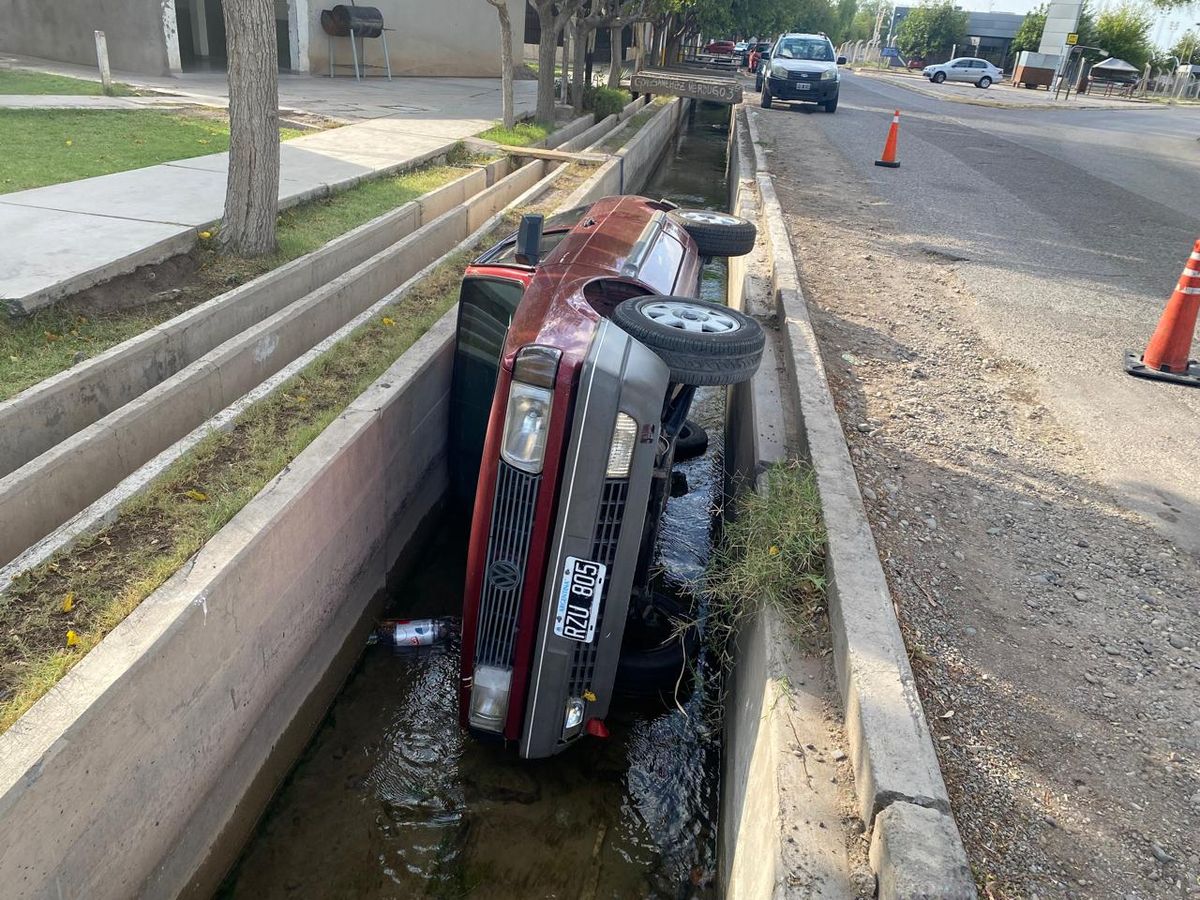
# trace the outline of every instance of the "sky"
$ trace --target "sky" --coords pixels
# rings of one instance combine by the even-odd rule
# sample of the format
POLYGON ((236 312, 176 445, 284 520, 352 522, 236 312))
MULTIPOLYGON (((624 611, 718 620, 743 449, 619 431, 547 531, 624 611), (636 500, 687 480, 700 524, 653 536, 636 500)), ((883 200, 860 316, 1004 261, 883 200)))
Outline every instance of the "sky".
MULTIPOLYGON (((1189 6, 1169 13, 1156 12, 1157 23, 1151 31, 1151 39, 1157 46, 1168 47, 1174 45, 1181 35, 1190 28, 1197 28, 1196 23, 1200 21, 1200 1, 1189 6)), ((956 4, 967 11, 981 11, 1010 12, 1024 14, 1041 4, 1041 0, 967 0, 956 4)), ((1092 6, 1098 13, 1110 5, 1115 5, 1121 0, 1092 0, 1092 6)))

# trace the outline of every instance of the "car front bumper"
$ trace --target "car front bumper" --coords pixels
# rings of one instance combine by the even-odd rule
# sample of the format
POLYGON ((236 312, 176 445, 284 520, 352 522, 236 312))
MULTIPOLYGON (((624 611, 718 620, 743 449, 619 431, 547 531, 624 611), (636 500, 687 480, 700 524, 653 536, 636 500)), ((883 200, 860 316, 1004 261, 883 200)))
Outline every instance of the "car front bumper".
POLYGON ((838 96, 839 86, 838 80, 810 80, 798 81, 790 79, 781 79, 771 75, 768 79, 770 92, 773 98, 783 101, 794 101, 827 102, 838 96))

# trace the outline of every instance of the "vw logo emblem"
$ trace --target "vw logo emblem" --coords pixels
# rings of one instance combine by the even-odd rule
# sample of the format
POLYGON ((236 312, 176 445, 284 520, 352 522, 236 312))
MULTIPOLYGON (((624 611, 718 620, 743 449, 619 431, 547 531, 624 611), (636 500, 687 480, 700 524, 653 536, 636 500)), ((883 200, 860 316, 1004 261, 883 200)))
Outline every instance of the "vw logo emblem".
POLYGON ((509 591, 516 588, 520 580, 520 572, 516 565, 506 560, 500 560, 493 563, 488 572, 488 578, 494 588, 503 591, 509 591))

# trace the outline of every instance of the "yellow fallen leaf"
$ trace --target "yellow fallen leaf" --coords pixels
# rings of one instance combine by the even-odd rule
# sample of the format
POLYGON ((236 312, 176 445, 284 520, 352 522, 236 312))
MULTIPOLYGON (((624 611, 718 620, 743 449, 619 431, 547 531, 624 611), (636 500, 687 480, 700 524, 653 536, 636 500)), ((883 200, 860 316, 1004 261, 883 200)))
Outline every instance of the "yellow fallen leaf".
POLYGON ((395 321, 392 317, 384 316, 381 321, 385 327, 391 327, 395 325, 395 321))
POLYGON ((73 142, 70 138, 65 141, 65 145, 69 147, 70 146, 72 146, 73 142))
POLYGON ((63 612, 67 613, 71 612, 74 606, 74 596, 73 592, 68 592, 65 596, 62 603, 62 608, 63 612))
POLYGON ((75 647, 79 642, 78 636, 74 630, 68 630, 66 637, 66 647, 75 647))
POLYGON ((207 494, 198 490, 192 489, 185 492, 185 496, 197 502, 205 502, 208 498, 207 494))
POLYGON ((596 694, 590 690, 585 690, 582 695, 583 699, 589 702, 595 702, 597 698, 596 694))
POLYGON ((212 235, 210 231, 205 230, 198 233, 201 240, 207 240, 211 239, 212 235))
POLYGON ((777 556, 780 552, 780 547, 773 545, 769 549, 769 556, 777 556))

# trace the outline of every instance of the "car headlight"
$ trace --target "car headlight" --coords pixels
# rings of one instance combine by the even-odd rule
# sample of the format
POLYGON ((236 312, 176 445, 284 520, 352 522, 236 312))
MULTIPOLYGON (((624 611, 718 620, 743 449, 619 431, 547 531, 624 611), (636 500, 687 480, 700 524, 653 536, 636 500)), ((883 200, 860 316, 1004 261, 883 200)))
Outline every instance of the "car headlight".
POLYGON ((513 377, 508 400, 501 451, 502 458, 511 465, 526 472, 537 475, 542 469, 552 403, 552 391, 561 354, 559 350, 533 345, 521 349, 516 358, 513 377))
POLYGON ((837 80, 839 74, 836 69, 829 69, 822 71, 820 80, 824 81, 827 80, 837 80))
POLYGON ((789 76, 786 68, 777 64, 772 64, 770 67, 770 72, 771 76, 776 78, 785 79, 789 76))
POLYGON ((469 721, 472 727, 498 733, 502 731, 508 710, 512 673, 509 669, 485 665, 477 667, 474 672, 470 700, 469 721))
POLYGON ((636 443, 638 427, 636 421, 630 416, 623 412, 618 412, 613 432, 609 456, 606 471, 606 478, 627 478, 630 471, 632 457, 636 443))

